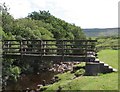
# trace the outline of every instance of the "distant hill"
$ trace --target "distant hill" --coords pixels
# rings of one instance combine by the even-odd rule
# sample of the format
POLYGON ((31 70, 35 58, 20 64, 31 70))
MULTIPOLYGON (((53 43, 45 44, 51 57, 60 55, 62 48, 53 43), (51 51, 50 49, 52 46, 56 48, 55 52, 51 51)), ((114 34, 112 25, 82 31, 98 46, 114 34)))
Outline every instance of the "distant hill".
POLYGON ((83 33, 84 32, 86 36, 92 37, 105 36, 111 36, 118 35, 118 28, 106 28, 102 29, 96 28, 92 28, 94 29, 83 29, 83 33))

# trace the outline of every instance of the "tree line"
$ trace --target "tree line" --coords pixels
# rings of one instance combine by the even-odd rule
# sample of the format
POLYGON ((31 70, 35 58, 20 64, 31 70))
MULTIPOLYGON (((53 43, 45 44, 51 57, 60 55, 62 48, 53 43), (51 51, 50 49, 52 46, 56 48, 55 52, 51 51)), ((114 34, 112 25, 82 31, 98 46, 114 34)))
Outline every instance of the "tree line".
POLYGON ((55 17, 56 16, 51 15, 49 11, 42 10, 44 11, 39 10, 39 12, 34 11, 34 12, 29 13, 25 18, 14 19, 14 17, 8 13, 8 8, 4 5, 2 7, 0 17, 1 15, 2 21, 2 28, 0 28, 0 32, 2 35, 2 39, 4 40, 9 39, 14 40, 31 39, 38 39, 42 40, 49 39, 67 39, 71 40, 78 39, 84 39, 86 38, 80 27, 75 25, 76 24, 72 24, 65 22, 65 21, 55 17))

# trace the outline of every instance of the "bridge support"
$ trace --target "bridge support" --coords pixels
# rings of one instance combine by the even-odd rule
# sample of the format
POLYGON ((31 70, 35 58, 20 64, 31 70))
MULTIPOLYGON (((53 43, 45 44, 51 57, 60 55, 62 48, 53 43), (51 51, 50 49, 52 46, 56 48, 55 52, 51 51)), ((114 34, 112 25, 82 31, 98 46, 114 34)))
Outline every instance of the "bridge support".
POLYGON ((97 76, 100 70, 99 71, 100 67, 99 63, 87 62, 85 68, 85 75, 90 76, 97 76))
POLYGON ((107 64, 106 64, 103 62, 99 61, 99 59, 95 59, 95 61, 93 62, 86 62, 85 71, 85 75, 90 76, 95 76, 99 74, 97 73, 106 73, 117 72, 117 69, 115 69, 107 64))

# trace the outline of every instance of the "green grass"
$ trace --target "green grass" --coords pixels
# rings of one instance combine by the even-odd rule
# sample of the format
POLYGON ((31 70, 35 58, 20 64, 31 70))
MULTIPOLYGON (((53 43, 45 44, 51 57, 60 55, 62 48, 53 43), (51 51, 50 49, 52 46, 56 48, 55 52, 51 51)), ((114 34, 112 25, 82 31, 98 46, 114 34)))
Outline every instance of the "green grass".
MULTIPOLYGON (((71 74, 70 72, 66 72, 68 73, 58 74, 58 75, 61 80, 59 82, 55 83, 52 85, 44 86, 48 89, 45 91, 52 90, 57 90, 59 85, 60 86, 62 87, 62 90, 118 90, 118 72, 109 73, 105 74, 101 74, 98 76, 81 76, 74 79, 72 78, 74 78, 74 74, 71 74)), ((100 60, 105 62, 106 63, 107 63, 113 67, 117 69, 118 69, 118 51, 116 50, 104 50, 99 52, 99 56, 100 60)))
POLYGON ((114 68, 118 69, 118 50, 103 50, 99 52, 98 55, 99 59, 104 62, 108 64, 114 68))

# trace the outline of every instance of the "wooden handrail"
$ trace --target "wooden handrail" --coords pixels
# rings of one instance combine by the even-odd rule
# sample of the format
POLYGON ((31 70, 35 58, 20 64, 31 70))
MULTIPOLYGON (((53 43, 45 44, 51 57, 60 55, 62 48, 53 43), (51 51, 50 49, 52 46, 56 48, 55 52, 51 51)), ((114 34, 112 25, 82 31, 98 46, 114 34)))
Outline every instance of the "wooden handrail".
POLYGON ((56 42, 60 41, 73 42, 77 42, 75 41, 80 42, 87 42, 85 41, 90 42, 97 42, 97 40, 2 40, 2 42, 8 41, 6 42, 11 41, 18 41, 16 42, 23 41, 58 41, 56 42))
POLYGON ((6 54, 15 53, 15 51, 21 55, 26 54, 40 54, 41 56, 47 54, 59 54, 63 56, 64 59, 64 56, 67 52, 69 55, 74 54, 72 55, 78 54, 76 55, 81 55, 82 52, 86 57, 87 55, 87 51, 93 51, 95 48, 95 44, 91 44, 97 42, 97 40, 4 40, 2 41, 3 43, 3 53, 6 54), (48 43, 50 42, 56 42, 54 43, 48 43))

